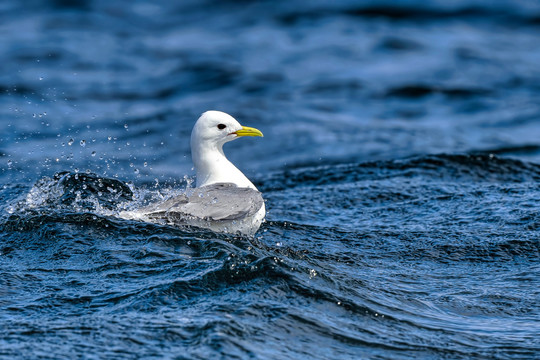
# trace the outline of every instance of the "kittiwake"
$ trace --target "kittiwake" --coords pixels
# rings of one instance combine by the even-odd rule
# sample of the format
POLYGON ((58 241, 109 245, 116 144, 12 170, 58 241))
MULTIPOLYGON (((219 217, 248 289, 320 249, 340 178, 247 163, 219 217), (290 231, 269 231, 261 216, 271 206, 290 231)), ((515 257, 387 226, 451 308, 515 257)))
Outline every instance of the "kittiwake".
POLYGON ((223 151, 223 145, 228 142, 244 136, 264 136, 260 130, 240 125, 238 121, 231 116, 221 111, 207 111, 201 115, 195 124, 191 134, 191 153, 196 172, 196 188, 190 189, 184 194, 136 211, 130 211, 125 217, 155 222, 163 222, 174 225, 187 225, 207 228, 217 232, 234 233, 253 235, 259 228, 266 214, 264 201, 261 194, 249 179, 233 164, 226 157, 223 151))

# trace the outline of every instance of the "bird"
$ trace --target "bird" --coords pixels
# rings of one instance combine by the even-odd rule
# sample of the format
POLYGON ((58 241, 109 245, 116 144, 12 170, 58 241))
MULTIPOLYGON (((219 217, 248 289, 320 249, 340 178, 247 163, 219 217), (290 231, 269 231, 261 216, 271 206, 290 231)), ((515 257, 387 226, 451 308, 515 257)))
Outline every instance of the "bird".
POLYGON ((234 233, 253 236, 259 228, 266 214, 265 204, 262 195, 255 186, 224 154, 223 147, 226 143, 246 136, 263 137, 263 133, 258 129, 241 125, 237 120, 227 113, 215 110, 211 110, 203 113, 196 122, 192 130, 190 143, 192 160, 196 171, 196 187, 188 190, 185 194, 180 195, 137 211, 137 218, 144 220, 182 226, 186 225, 209 229, 221 233, 234 233))

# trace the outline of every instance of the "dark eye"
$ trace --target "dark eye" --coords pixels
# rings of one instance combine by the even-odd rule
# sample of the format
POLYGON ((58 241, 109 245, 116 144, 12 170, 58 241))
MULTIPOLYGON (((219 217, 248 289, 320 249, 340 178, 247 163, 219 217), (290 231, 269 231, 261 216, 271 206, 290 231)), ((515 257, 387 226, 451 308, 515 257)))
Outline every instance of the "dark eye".
POLYGON ((217 127, 219 130, 222 130, 226 128, 226 125, 222 124, 218 124, 217 127))

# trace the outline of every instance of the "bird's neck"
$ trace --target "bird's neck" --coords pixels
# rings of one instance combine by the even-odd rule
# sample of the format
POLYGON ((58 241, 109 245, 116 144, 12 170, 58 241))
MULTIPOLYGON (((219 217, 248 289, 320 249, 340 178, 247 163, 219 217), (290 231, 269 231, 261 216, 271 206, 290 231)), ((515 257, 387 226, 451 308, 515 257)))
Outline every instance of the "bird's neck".
POLYGON ((233 183, 240 187, 248 187, 256 190, 256 188, 246 176, 227 159, 223 152, 221 144, 213 147, 192 146, 192 158, 196 171, 197 183, 197 187, 218 183, 233 183))

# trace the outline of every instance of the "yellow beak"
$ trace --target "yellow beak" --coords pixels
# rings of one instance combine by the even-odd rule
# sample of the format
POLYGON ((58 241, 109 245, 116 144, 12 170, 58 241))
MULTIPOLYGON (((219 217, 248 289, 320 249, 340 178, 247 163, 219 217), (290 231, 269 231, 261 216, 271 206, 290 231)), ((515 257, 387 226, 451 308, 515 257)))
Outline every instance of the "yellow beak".
POLYGON ((235 134, 240 137, 241 136, 258 136, 263 137, 263 133, 259 130, 258 129, 244 126, 242 126, 242 129, 232 133, 235 134))

